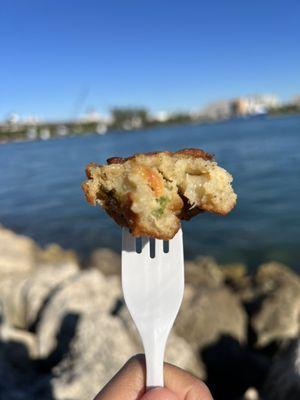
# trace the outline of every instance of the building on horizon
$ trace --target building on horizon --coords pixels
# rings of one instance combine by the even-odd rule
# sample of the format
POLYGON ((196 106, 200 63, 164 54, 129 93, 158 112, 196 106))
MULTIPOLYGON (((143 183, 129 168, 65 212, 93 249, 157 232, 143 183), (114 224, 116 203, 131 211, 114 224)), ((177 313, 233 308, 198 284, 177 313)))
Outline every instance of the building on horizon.
POLYGON ((219 100, 221 101, 216 101, 209 104, 197 113, 195 114, 198 119, 202 119, 202 118, 206 119, 218 120, 227 119, 231 117, 232 117, 232 100, 219 100))
POLYGON ((246 116, 266 114, 268 111, 278 107, 280 103, 278 96, 274 94, 252 94, 254 95, 241 96, 236 98, 224 100, 216 101, 209 104, 205 107, 199 112, 195 114, 199 119, 222 120, 242 116, 246 116))
POLYGON ((238 98, 233 100, 233 113, 238 116, 242 116, 255 115, 266 114, 270 110, 278 107, 280 104, 278 96, 274 94, 253 94, 255 95, 242 96, 238 98))

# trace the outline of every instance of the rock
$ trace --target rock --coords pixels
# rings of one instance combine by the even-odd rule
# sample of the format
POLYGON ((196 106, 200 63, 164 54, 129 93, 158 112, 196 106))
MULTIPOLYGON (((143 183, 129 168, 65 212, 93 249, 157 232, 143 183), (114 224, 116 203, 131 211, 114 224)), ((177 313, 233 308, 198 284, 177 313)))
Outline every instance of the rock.
POLYGON ((6 324, 12 327, 24 329, 26 325, 26 306, 24 300, 22 291, 27 279, 30 274, 26 270, 26 272, 2 276, 1 280, 0 289, 0 303, 2 310, 2 318, 6 324))
POLYGON ((299 290, 300 286, 300 279, 299 275, 294 272, 288 267, 283 264, 276 262, 270 262, 261 265, 258 269, 255 278, 256 284, 260 287, 261 291, 266 292, 272 291, 284 285, 296 286, 299 290))
MULTIPOLYGON (((97 249, 93 254, 89 264, 93 268, 80 270, 75 252, 65 251, 55 244, 41 249, 32 240, 0 227, 0 397, 9 400, 25 400, 37 398, 63 400, 91 399, 131 355, 143 350, 132 320, 123 304, 120 283, 120 256, 108 249, 97 249)), ((207 381, 216 398, 252 400, 292 400, 300 398, 300 277, 283 264, 273 262, 261 265, 254 278, 248 277, 244 265, 231 265, 220 268, 213 259, 205 257, 186 262, 186 286, 182 307, 168 341, 165 360, 185 369, 207 381), (240 301, 243 301, 251 318, 250 345, 246 345, 247 318, 240 301), (283 347, 270 368, 270 354, 281 343, 283 347), (257 336, 257 346, 264 350, 249 348, 257 336), (267 374, 267 379, 260 394, 256 389, 261 388, 267 374)))
POLYGON ((235 290, 239 290, 243 289, 249 285, 249 282, 250 278, 247 274, 247 268, 244 264, 236 263, 238 264, 223 265, 221 268, 224 278, 225 282, 231 287, 235 290))
POLYGON ((300 400, 300 340, 298 339, 293 341, 283 350, 279 353, 273 362, 263 390, 264 399, 269 400, 300 400))
POLYGON ((36 259, 39 266, 46 264, 46 265, 57 266, 63 265, 67 264, 78 265, 78 258, 75 251, 62 249, 59 245, 55 244, 48 244, 44 249, 40 249, 37 254, 36 259))
POLYGON ((206 374, 205 367, 200 358, 193 350, 189 343, 183 338, 179 336, 172 330, 167 342, 165 357, 165 361, 181 368, 188 371, 200 379, 205 380, 206 374))
POLYGON ((251 324, 257 336, 257 347, 263 347, 268 345, 275 341, 285 340, 297 337, 300 332, 300 290, 295 290, 289 286, 283 286, 267 296, 263 301, 260 309, 252 319, 251 324))
POLYGON ((185 284, 183 298, 181 306, 179 312, 181 312, 185 309, 189 307, 192 301, 196 295, 198 291, 197 290, 195 287, 189 284, 185 284))
POLYGON ((16 234, 0 225, 0 276, 13 274, 31 272, 34 268, 43 264, 58 265, 68 262, 78 264, 78 260, 74 251, 62 249, 59 245, 55 244, 48 245, 45 249, 41 249, 31 238, 16 234))
POLYGON ((258 310, 253 316, 251 320, 251 325, 254 330, 257 337, 257 346, 260 347, 266 346, 275 341, 287 340, 297 337, 300 332, 300 279, 298 275, 285 266, 279 263, 272 262, 261 266, 258 270, 255 278, 258 289, 261 295, 261 299, 259 305, 258 310))
POLYGON ((105 314, 99 310, 94 311, 83 314, 78 323, 75 336, 71 343, 69 353, 53 370, 54 377, 51 382, 55 400, 64 400, 68 399, 77 400, 91 400, 131 356, 135 354, 135 346, 132 342, 126 330, 119 319, 105 314))
POLYGON ((37 323, 41 313, 52 295, 68 282, 78 272, 79 267, 75 261, 61 261, 57 260, 55 265, 43 265, 36 269, 34 273, 28 278, 21 289, 22 291, 22 297, 23 301, 26 306, 25 310, 26 318, 26 328, 32 328, 37 323))
MULTIPOLYGON (((56 400, 76 399, 91 399, 122 365, 130 357, 142 349, 132 320, 128 313, 126 308, 121 306, 120 301, 121 294, 119 277, 105 277, 96 270, 90 271, 82 272, 54 294, 45 308, 42 318, 38 326, 38 333, 39 353, 48 366, 55 366, 53 370, 54 376, 51 383, 56 400), (119 301, 119 307, 115 306, 119 301), (114 316, 109 314, 113 312, 114 316)), ((201 377, 205 376, 192 349, 185 340, 174 334, 170 338, 167 351, 167 360, 191 371, 201 377)))
POLYGON ((230 287, 238 297, 242 303, 247 303, 252 302, 256 297, 256 292, 253 284, 253 280, 252 276, 248 275, 246 265, 238 263, 237 264, 223 265, 221 268, 224 278, 226 285, 230 287))
POLYGON ((36 256, 39 249, 33 240, 27 237, 15 234, 11 231, 0 226, 0 279, 2 279, 1 276, 19 273, 25 273, 32 270, 36 262, 36 256))
POLYGON ((50 291, 63 280, 73 271, 79 268, 75 252, 62 250, 58 245, 50 245, 44 250, 38 247, 32 239, 16 234, 2 227, 0 229, 0 304, 2 304, 3 317, 10 326, 23 329, 32 323, 37 315, 39 308, 47 297, 50 291))
POLYGON ((176 321, 175 322, 176 332, 187 340, 187 342, 193 345, 195 349, 201 349, 216 341, 222 335, 228 335, 235 339, 241 343, 245 341, 246 337, 246 329, 247 321, 246 314, 236 296, 227 287, 213 288, 203 288, 190 297, 189 301, 184 302, 176 321))
POLYGON ((238 263, 234 264, 224 265, 221 266, 223 275, 224 276, 226 281, 229 281, 237 284, 247 276, 247 268, 244 264, 238 263))
POLYGON ((100 248, 93 251, 89 261, 89 266, 97 269, 105 275, 120 275, 121 269, 121 260, 120 255, 113 251, 109 249, 105 248, 100 248))
POLYGON ((236 285, 231 282, 229 283, 227 282, 228 286, 232 288, 234 292, 241 302, 246 306, 247 310, 250 315, 252 314, 252 308, 256 309, 256 305, 259 298, 260 299, 261 294, 259 290, 257 289, 253 283, 253 278, 250 276, 246 276, 245 278, 236 285))
POLYGON ((121 296, 120 277, 112 277, 106 278, 98 270, 89 270, 81 272, 75 276, 55 292, 44 309, 43 313, 37 327, 38 344, 40 357, 47 357, 54 350, 57 345, 57 336, 64 321, 65 325, 64 329, 68 332, 68 322, 66 319, 69 314, 76 314, 80 318, 86 313, 94 311, 100 314, 105 313, 110 314, 114 309, 118 300, 121 296))
POLYGON ((32 327, 38 317, 42 307, 53 291, 58 289, 59 285, 63 283, 78 271, 78 264, 67 263, 55 266, 45 265, 33 269, 29 274, 28 272, 8 275, 2 278, 0 289, 0 303, 2 303, 3 317, 7 323, 12 327, 23 329, 32 327))
POLYGON ((222 272, 219 267, 216 263, 214 259, 210 257, 198 257, 193 261, 185 261, 185 279, 186 283, 194 286, 217 287, 223 282, 224 278, 222 272))
POLYGON ((19 344, 19 349, 23 348, 24 349, 18 352, 15 348, 14 351, 9 352, 8 356, 11 361, 15 364, 25 365, 23 363, 28 363, 30 358, 32 359, 36 358, 37 354, 36 338, 34 334, 24 330, 16 329, 10 327, 4 324, 0 327, 0 340, 2 344, 6 345, 11 342, 19 344))

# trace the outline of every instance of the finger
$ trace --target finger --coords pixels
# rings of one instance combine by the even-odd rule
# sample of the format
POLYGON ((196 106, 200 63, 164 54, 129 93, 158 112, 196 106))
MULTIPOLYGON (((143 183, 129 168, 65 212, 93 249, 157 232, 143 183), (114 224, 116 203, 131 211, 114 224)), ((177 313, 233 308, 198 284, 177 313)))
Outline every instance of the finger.
POLYGON ((179 400, 177 396, 167 388, 156 388, 149 391, 144 395, 143 396, 141 400, 179 400))
POLYGON ((179 400, 213 400, 210 392, 208 388, 205 383, 195 377, 191 374, 175 366, 169 364, 165 364, 164 369, 164 378, 165 386, 177 395, 179 400))
POLYGON ((139 400, 145 392, 145 378, 144 356, 140 355, 136 355, 130 359, 103 389, 99 393, 94 400, 139 400))
MULTIPOLYGON (((94 400, 145 400, 141 398, 145 392, 145 363, 143 355, 138 355, 129 360, 113 379, 104 387, 94 400)), ((172 392, 177 396, 177 400, 212 400, 211 394, 205 384, 187 372, 179 368, 169 364, 164 364, 164 374, 165 388, 172 392)), ((150 396, 151 391, 146 394, 150 396)), ((155 391, 153 390, 153 396, 155 391)), ((159 396, 161 394, 157 392, 159 396)))

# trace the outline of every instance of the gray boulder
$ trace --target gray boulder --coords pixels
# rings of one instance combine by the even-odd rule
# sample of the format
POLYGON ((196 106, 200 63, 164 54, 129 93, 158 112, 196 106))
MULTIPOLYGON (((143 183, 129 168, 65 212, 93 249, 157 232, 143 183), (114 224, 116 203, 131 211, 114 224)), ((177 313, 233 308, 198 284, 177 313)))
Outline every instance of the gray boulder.
POLYGON ((61 264, 68 263, 78 264, 78 260, 74 251, 62 249, 58 244, 51 244, 42 250, 31 238, 21 235, 19 235, 7 229, 0 225, 0 281, 3 276, 22 273, 21 274, 32 272, 35 268, 45 264, 54 266, 56 265, 60 266, 61 264))
POLYGON ((226 264, 221 266, 222 273, 226 282, 238 287, 243 284, 244 279, 247 277, 247 268, 245 264, 239 263, 235 263, 231 264, 226 264))
POLYGON ((105 314, 99 310, 94 309, 93 311, 82 314, 76 330, 76 334, 70 345, 69 351, 65 358, 54 368, 53 372, 54 376, 51 381, 54 398, 57 400, 64 400, 68 399, 77 400, 91 400, 132 355, 135 354, 136 347, 129 337, 128 333, 118 318, 105 314))
POLYGON ((258 287, 262 293, 266 293, 271 292, 282 286, 288 285, 299 288, 300 286, 300 276, 289 268, 289 267, 281 263, 277 262, 270 262, 261 265, 258 269, 255 278, 255 282, 258 287))
POLYGON ((33 323, 42 305, 52 290, 75 271, 79 269, 77 258, 74 252, 61 249, 59 245, 50 245, 44 249, 37 246, 33 240, 24 236, 18 235, 0 226, 0 303, 5 321, 12 327, 23 329, 27 327, 33 323))
POLYGON ((230 336, 242 344, 246 339, 246 335, 247 319, 246 314, 239 301, 230 289, 222 286, 218 288, 207 288, 203 287, 193 293, 188 293, 188 299, 184 300, 183 305, 175 322, 176 332, 183 337, 198 350, 210 345, 215 342, 223 335, 230 336))
POLYGON ((262 347, 266 346, 274 341, 288 340, 297 337, 300 331, 300 290, 293 290, 293 287, 287 286, 283 286, 267 296, 262 303, 260 310, 252 319, 252 326, 257 336, 257 346, 262 347))
POLYGON ((36 257, 38 266, 45 265, 59 266, 63 264, 74 264, 78 265, 78 258, 74 250, 66 250, 62 248, 57 244, 49 244, 44 248, 39 250, 36 257))
POLYGON ((251 320, 251 324, 257 336, 257 346, 260 347, 266 346, 274 341, 288 340, 297 337, 300 332, 300 281, 299 276, 292 271, 287 267, 281 264, 275 262, 262 265, 259 269, 256 276, 256 282, 262 297, 258 311, 254 315, 251 320))
POLYGON ((32 327, 41 312, 46 301, 56 289, 57 291, 59 286, 63 284, 72 276, 77 273, 79 268, 77 264, 69 262, 54 266, 45 264, 35 268, 30 271, 14 273, 2 277, 0 288, 0 302, 2 306, 3 317, 7 323, 12 327, 23 329, 32 327))
POLYGON ((15 234, 15 233, 1 226, 0 227, 0 281, 3 275, 9 275, 19 273, 24 273, 30 271, 35 266, 37 254, 39 249, 33 240, 27 237, 15 234))
POLYGON ((217 287, 221 285, 224 279, 223 273, 220 268, 216 263, 214 259, 210 257, 198 257, 193 261, 185 261, 185 279, 186 283, 192 285, 196 287, 202 286, 209 287, 217 287))
POLYGON ((84 314, 94 312, 110 314, 113 310, 117 301, 121 296, 120 277, 112 277, 106 278, 98 270, 88 270, 80 273, 67 281, 62 287, 58 288, 49 300, 42 314, 39 322, 37 326, 38 348, 40 357, 47 357, 57 347, 57 336, 64 320, 69 314, 78 315, 80 319, 84 314))
POLYGON ((120 255, 113 251, 109 249, 105 248, 98 248, 92 252, 89 262, 89 266, 97 269, 105 275, 120 275, 121 269, 121 260, 120 255))
POLYGON ((0 304, 2 311, 2 318, 6 323, 12 327, 23 329, 26 325, 26 306, 24 300, 22 291, 25 283, 30 275, 30 272, 26 271, 22 273, 20 272, 14 274, 2 276, 0 279, 0 304))
POLYGON ((206 372, 205 367, 199 355, 186 340, 178 335, 172 330, 167 342, 165 357, 165 361, 172 364, 177 366, 191 373, 200 379, 204 380, 206 377, 206 372))
POLYGON ((25 305, 26 323, 26 327, 30 327, 37 322, 43 311, 43 309, 54 293, 58 291, 78 273, 79 267, 76 263, 70 261, 68 262, 61 262, 60 265, 42 265, 38 268, 35 271, 24 283, 23 287, 21 288, 22 292, 22 298, 25 305))
POLYGON ((224 278, 226 285, 230 287, 239 298, 243 302, 248 302, 253 300, 256 295, 256 291, 254 290, 253 281, 252 277, 247 273, 247 267, 243 264, 237 263, 235 264, 225 265, 221 267, 224 278))

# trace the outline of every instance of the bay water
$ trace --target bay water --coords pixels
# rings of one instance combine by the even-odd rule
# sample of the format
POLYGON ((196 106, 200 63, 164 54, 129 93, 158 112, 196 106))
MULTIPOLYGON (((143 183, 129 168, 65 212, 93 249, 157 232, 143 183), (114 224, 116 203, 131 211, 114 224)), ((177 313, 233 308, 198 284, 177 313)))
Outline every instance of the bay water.
POLYGON ((183 223, 185 250, 186 257, 191 259, 199 255, 210 255, 222 263, 245 262, 251 269, 268 260, 282 261, 300 271, 300 116, 255 118, 202 125, 186 125, 162 127, 132 132, 111 132, 103 136, 94 134, 53 139, 45 141, 10 143, 0 145, 0 223, 18 233, 30 236, 43 246, 54 241, 65 248, 75 249, 83 259, 87 259, 92 250, 98 247, 108 247, 120 252, 121 237, 120 228, 100 209, 87 204, 80 186, 85 177, 84 168, 91 161, 102 163, 110 156, 127 156, 137 152, 160 150, 174 150, 190 147, 198 147, 214 154, 218 163, 229 171, 234 177, 233 185, 238 197, 237 207, 226 217, 205 213, 183 223))

